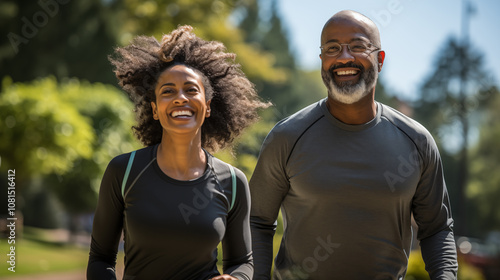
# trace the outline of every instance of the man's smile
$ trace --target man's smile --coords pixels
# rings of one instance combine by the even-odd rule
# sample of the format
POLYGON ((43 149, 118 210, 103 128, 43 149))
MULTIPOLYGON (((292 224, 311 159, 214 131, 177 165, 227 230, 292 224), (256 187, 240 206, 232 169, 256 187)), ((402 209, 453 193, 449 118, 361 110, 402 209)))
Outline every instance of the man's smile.
POLYGON ((343 68, 338 68, 333 70, 334 78, 338 81, 349 81, 358 78, 361 72, 360 69, 356 68, 348 67, 341 67, 343 68))

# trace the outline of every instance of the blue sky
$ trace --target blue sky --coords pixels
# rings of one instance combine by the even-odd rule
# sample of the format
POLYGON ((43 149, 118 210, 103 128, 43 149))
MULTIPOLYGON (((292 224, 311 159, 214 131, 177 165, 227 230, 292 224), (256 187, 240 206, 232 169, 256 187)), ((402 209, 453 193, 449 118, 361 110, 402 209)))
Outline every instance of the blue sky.
MULTIPOLYGON (((386 53, 386 58, 382 72, 381 78, 390 91, 399 97, 408 100, 415 99, 421 82, 433 71, 433 64, 445 41, 451 36, 461 38, 461 25, 463 0, 365 0, 351 1, 313 0, 278 0, 278 9, 290 38, 293 50, 300 65, 307 69, 320 69, 319 53, 320 33, 325 22, 335 13, 345 9, 354 10, 364 14, 372 19, 378 25, 381 35, 382 47, 386 53)), ((491 73, 498 85, 500 82, 500 0, 468 0, 474 6, 476 13, 470 18, 469 31, 470 41, 476 49, 484 53, 485 69, 491 73)))

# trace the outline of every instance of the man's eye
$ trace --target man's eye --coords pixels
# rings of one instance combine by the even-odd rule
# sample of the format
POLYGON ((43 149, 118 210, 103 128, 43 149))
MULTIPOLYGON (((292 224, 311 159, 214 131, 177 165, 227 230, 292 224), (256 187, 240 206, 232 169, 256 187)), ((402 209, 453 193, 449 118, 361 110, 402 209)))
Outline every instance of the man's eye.
POLYGON ((341 49, 340 48, 339 46, 331 46, 327 48, 327 52, 332 52, 330 53, 337 52, 341 49))
POLYGON ((351 50, 357 52, 355 51, 359 52, 362 52, 366 50, 367 49, 365 45, 361 44, 351 44, 350 47, 351 50))

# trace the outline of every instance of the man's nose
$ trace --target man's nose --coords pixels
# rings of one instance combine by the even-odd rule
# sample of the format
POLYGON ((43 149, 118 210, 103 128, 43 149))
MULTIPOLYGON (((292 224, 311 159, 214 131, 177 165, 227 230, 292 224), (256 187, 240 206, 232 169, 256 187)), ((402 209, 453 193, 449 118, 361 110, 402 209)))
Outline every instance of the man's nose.
POLYGON ((348 62, 354 61, 355 59, 355 58, 350 51, 347 45, 342 45, 342 48, 340 53, 337 58, 337 61, 341 63, 345 64, 348 62))

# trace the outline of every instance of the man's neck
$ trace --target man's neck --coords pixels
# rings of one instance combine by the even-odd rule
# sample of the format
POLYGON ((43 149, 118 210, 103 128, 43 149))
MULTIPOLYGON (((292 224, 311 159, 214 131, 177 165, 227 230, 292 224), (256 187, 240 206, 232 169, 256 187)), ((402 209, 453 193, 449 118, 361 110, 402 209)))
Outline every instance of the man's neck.
POLYGON ((347 104, 341 103, 329 97, 326 102, 327 107, 330 113, 337 119, 346 124, 353 125, 359 125, 364 124, 374 119, 377 113, 377 106, 374 100, 374 92, 373 94, 369 94, 357 102, 351 104, 347 104))

